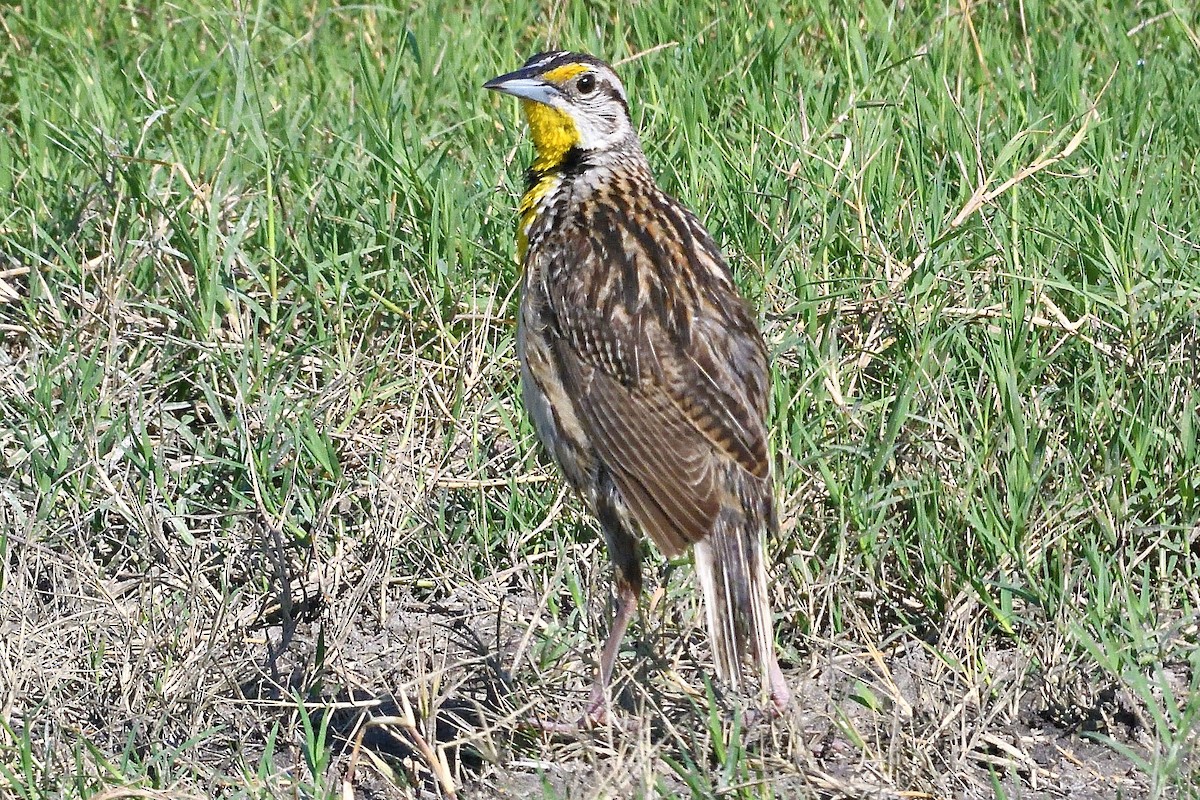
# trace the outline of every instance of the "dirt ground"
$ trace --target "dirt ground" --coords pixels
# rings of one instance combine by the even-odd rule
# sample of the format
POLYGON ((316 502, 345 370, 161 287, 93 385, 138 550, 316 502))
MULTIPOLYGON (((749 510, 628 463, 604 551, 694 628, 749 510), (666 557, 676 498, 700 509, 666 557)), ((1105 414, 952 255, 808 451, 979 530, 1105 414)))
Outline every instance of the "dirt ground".
MULTIPOLYGON (((0 624, 0 702, 9 730, 27 730, 47 775, 71 774, 85 748, 113 765, 106 779, 160 787, 165 796, 329 796, 380 798, 672 797, 773 797, 934 798, 1151 798, 1156 787, 1112 742, 1139 757, 1152 745, 1145 712, 1089 671, 1081 654, 1064 652, 1052 625, 1024 637, 997 635, 977 602, 965 595, 933 625, 882 625, 864 600, 862 619, 845 621, 845 636, 819 639, 782 628, 783 662, 796 696, 789 714, 744 725, 740 699, 704 696, 708 657, 689 567, 661 567, 626 643, 617 678, 613 727, 552 738, 521 724, 535 714, 565 720, 580 714, 590 685, 596 649, 610 611, 603 599, 586 601, 587 615, 573 615, 564 580, 536 584, 523 563, 481 581, 437 580, 388 573, 383 555, 360 543, 308 569, 272 565, 269 533, 242 558, 228 559, 172 539, 161 561, 147 567, 131 549, 113 553, 94 543, 68 550, 10 540, 0 624), (332 746, 325 761, 305 730, 305 717, 316 732, 326 725, 332 746), (276 581, 247 581, 249 574, 276 575, 276 581)), ((566 556, 589 576, 583 597, 609 596, 603 554, 594 540, 566 556)))
MULTIPOLYGON (((1137 752, 1145 745, 1145 719, 1111 687, 1093 685, 1068 666, 1051 675, 1033 669, 1034 648, 974 652, 975 664, 933 642, 901 634, 880 650, 845 641, 810 642, 801 660, 786 667, 796 695, 791 713, 781 718, 752 721, 748 729, 733 732, 736 701, 723 698, 714 721, 703 697, 704 636, 693 627, 681 639, 662 634, 679 620, 634 627, 622 665, 635 671, 619 684, 614 728, 552 738, 517 723, 534 712, 569 720, 583 708, 591 676, 594 640, 577 635, 560 661, 533 665, 538 609, 533 598, 498 600, 492 592, 459 591, 437 601, 413 598, 394 603, 380 620, 362 612, 333 635, 328 614, 286 630, 273 626, 261 656, 276 652, 275 677, 266 675, 249 700, 286 700, 283 684, 296 690, 319 683, 323 699, 349 705, 333 712, 330 727, 347 746, 334 764, 355 764, 353 785, 359 797, 442 797, 450 786, 463 798, 525 798, 546 793, 557 797, 706 796, 731 786, 728 796, 758 797, 767 783, 776 797, 969 798, 1150 798, 1150 781, 1126 758, 1088 734, 1100 733, 1137 752), (731 765, 714 738, 745 747, 739 762, 731 765), (370 718, 391 720, 366 729, 358 756, 351 744, 370 718), (404 728, 405 701, 413 713, 415 731, 404 728), (693 771, 707 773, 712 783, 690 783, 693 771)), ((229 721, 240 730, 263 727, 258 707, 232 704, 229 721)), ((281 769, 295 757, 285 752, 278 755, 281 769)))

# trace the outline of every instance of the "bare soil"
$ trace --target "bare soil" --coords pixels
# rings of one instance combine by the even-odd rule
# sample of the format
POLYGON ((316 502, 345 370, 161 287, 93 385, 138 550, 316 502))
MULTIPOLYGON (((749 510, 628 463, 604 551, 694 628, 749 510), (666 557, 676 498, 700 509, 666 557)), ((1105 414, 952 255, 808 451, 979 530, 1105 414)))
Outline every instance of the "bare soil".
MULTIPOLYGON (((143 772, 180 796, 236 796, 251 788, 279 796, 311 771, 304 720, 331 733, 332 758, 316 768, 328 789, 343 782, 360 798, 472 798, 685 796, 774 797, 970 798, 1149 798, 1153 788, 1131 761, 1096 735, 1143 755, 1150 741, 1144 712, 1089 671, 1081 654, 1064 652, 1052 626, 1023 638, 996 634, 979 605, 965 595, 934 626, 896 625, 883 631, 867 612, 837 636, 815 637, 784 627, 784 665, 796 693, 790 713, 772 720, 742 699, 706 694, 707 652, 688 567, 664 566, 627 641, 616 686, 613 727, 550 737, 523 724, 534 715, 568 721, 582 711, 609 608, 594 598, 580 617, 560 579, 536 586, 525 563, 480 581, 389 575, 385 550, 358 543, 324 562, 273 558, 274 538, 267 531, 237 559, 165 541, 161 561, 143 565, 134 553, 80 540, 53 546, 10 539, 0 620, 3 718, 14 731, 28 730, 48 769, 69 773, 84 741, 115 764, 133 758, 143 772), (273 580, 246 581, 252 570, 273 580)), ((574 545, 588 597, 608 597, 604 556, 594 541, 574 545)))

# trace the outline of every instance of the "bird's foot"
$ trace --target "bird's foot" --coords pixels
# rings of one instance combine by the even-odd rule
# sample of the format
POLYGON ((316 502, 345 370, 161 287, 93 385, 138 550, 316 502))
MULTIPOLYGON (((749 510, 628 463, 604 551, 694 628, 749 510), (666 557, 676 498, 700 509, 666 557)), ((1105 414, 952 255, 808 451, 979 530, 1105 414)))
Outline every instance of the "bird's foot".
POLYGON ((521 727, 538 731, 549 734, 569 736, 607 727, 614 727, 609 724, 607 709, 602 705, 597 709, 589 705, 588 709, 577 721, 569 722, 545 719, 535 715, 530 715, 522 720, 521 727))
POLYGON ((770 702, 747 710, 743 716, 743 725, 748 728, 756 725, 760 722, 779 719, 785 715, 791 703, 792 694, 781 672, 777 666, 772 670, 769 693, 770 702))
POLYGON ((548 720, 532 715, 525 719, 522 726, 551 734, 572 735, 603 728, 620 728, 609 718, 607 698, 602 688, 597 688, 593 693, 582 716, 576 722, 567 722, 548 720))

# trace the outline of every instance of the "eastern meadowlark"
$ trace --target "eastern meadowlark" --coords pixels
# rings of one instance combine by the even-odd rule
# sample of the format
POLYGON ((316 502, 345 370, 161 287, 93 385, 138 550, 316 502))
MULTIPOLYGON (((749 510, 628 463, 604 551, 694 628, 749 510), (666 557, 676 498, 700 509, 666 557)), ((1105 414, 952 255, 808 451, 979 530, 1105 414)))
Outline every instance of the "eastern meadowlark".
POLYGON ((615 571, 617 609, 583 723, 600 724, 606 717, 606 691, 625 630, 636 609, 642 583, 640 537, 646 533, 667 556, 678 556, 691 545, 705 604, 707 625, 718 675, 736 690, 745 683, 744 662, 756 664, 761 685, 779 710, 790 702, 790 691, 776 660, 762 538, 778 532, 765 423, 769 374, 764 341, 715 243, 698 218, 658 188, 632 125, 626 93, 613 68, 591 55, 558 51, 534 55, 522 68, 489 81, 484 87, 519 97, 536 152, 519 206, 518 250, 523 266, 517 340, 523 399, 539 437, 571 485, 585 497, 601 526, 615 571))

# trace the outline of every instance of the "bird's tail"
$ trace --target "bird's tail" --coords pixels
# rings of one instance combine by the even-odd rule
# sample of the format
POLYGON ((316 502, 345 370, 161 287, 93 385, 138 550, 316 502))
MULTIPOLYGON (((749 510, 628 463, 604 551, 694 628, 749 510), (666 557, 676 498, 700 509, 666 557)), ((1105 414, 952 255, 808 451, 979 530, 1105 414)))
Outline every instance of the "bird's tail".
POLYGON ((777 672, 771 612, 768 598, 763 539, 764 528, 772 528, 771 521, 754 523, 741 512, 724 511, 709 535, 694 545, 695 566, 703 594, 709 635, 718 677, 729 683, 736 693, 745 684, 743 667, 748 659, 758 667, 762 688, 774 687, 772 671, 777 672))

